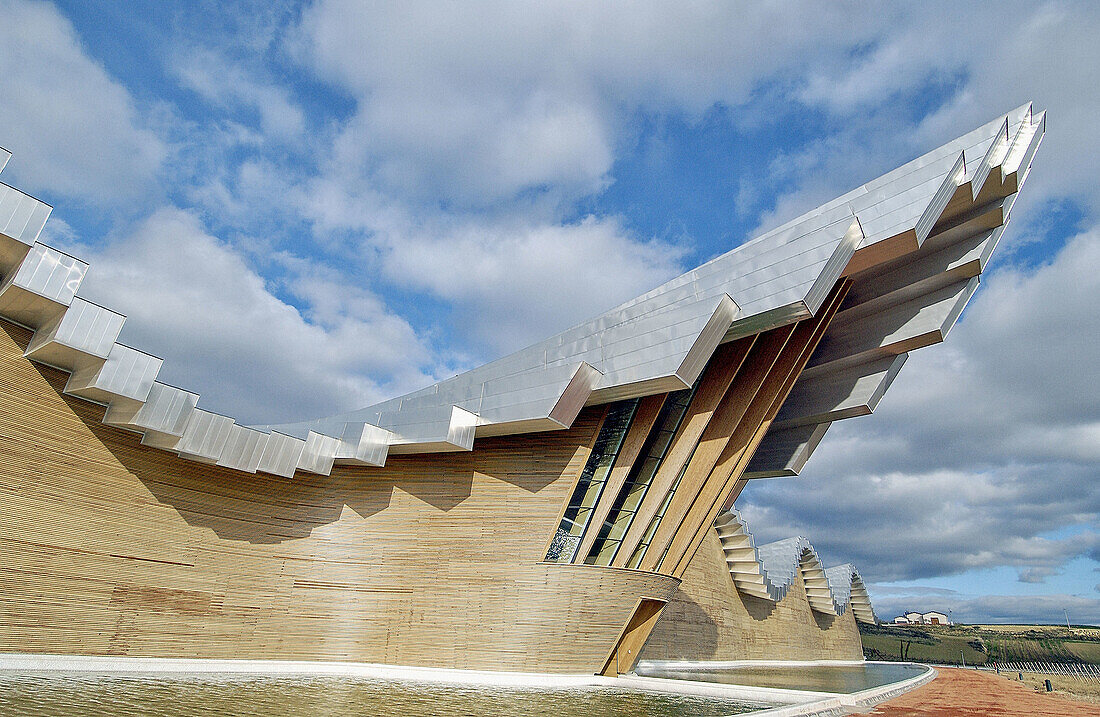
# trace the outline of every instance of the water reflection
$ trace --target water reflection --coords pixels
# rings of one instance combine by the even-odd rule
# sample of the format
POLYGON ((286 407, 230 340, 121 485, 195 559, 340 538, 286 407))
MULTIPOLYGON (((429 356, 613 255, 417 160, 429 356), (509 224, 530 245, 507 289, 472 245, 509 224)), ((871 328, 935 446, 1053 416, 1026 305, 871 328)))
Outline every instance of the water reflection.
POLYGON ((915 677, 924 672, 925 668, 908 664, 887 664, 869 663, 860 665, 812 666, 797 667, 779 666, 760 666, 725 668, 684 668, 648 666, 643 663, 636 672, 642 676, 714 682, 728 684, 848 694, 885 685, 915 677))
POLYGON ((542 717, 549 714, 565 717, 605 717, 627 715, 642 717, 711 717, 749 712, 763 707, 730 700, 636 692, 606 688, 542 689, 491 687, 469 687, 337 677, 188 676, 114 676, 56 673, 0 673, 0 715, 7 717, 182 717, 220 715, 276 717, 319 717, 359 715, 386 717, 446 716, 481 717, 542 717))

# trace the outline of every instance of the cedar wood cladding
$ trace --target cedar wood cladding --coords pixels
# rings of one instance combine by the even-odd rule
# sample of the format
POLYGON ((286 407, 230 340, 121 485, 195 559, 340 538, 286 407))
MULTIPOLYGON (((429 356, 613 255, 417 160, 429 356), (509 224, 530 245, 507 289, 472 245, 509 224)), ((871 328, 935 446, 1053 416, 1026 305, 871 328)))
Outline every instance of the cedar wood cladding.
POLYGON ((0 652, 227 658, 342 660, 475 669, 596 673, 640 597, 668 601, 679 582, 671 577, 612 568, 541 564, 542 536, 550 534, 587 454, 602 409, 586 409, 570 430, 482 440, 472 453, 392 457, 383 470, 337 466, 329 477, 299 473, 291 479, 244 473, 193 462, 139 444, 138 435, 101 424, 103 407, 61 394, 67 375, 22 357, 30 332, 0 321, 0 567, 0 652))
POLYGON ((862 646, 853 611, 849 609, 839 616, 827 615, 811 610, 801 575, 797 574, 786 596, 776 603, 742 594, 736 589, 725 561, 720 541, 712 530, 707 534, 684 574, 682 584, 668 605, 641 654, 642 660, 862 660, 862 646))

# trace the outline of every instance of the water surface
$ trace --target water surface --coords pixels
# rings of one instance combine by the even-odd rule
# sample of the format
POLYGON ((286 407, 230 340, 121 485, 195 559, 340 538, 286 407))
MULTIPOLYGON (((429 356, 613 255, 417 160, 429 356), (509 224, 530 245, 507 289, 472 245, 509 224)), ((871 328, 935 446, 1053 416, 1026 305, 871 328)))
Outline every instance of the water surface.
POLYGON ((346 677, 185 676, 113 676, 82 673, 0 673, 0 715, 26 717, 207 717, 215 714, 248 717, 321 717, 355 715, 386 717, 452 716, 473 717, 607 717, 623 715, 642 717, 714 717, 748 712, 765 707, 732 700, 650 693, 599 687, 560 689, 500 687, 470 687, 346 677))
POLYGON ((922 674, 926 669, 917 665, 868 663, 859 665, 823 665, 799 667, 779 666, 760 666, 725 668, 688 668, 648 666, 643 664, 636 672, 641 676, 702 681, 738 685, 849 694, 905 680, 922 674))

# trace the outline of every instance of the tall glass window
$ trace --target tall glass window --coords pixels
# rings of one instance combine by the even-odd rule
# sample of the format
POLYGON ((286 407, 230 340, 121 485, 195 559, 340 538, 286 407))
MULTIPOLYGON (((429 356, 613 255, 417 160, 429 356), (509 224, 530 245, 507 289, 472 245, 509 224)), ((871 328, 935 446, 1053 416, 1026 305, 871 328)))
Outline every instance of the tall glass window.
POLYGON ((651 520, 646 530, 627 563, 627 567, 636 568, 640 565, 642 559, 646 553, 661 522, 684 476, 694 454, 694 449, 691 455, 681 468, 676 479, 667 493, 665 498, 657 512, 651 520))
POLYGON ((633 399, 611 404, 588 460, 582 472, 545 559, 550 562, 572 562, 595 506, 601 495, 635 413, 639 400, 633 399))
POLYGON ((589 564, 608 565, 612 562, 671 444, 673 438, 684 418, 695 391, 694 387, 672 393, 668 396, 656 422, 656 429, 651 432, 641 453, 644 458, 636 463, 616 499, 585 562, 589 564))

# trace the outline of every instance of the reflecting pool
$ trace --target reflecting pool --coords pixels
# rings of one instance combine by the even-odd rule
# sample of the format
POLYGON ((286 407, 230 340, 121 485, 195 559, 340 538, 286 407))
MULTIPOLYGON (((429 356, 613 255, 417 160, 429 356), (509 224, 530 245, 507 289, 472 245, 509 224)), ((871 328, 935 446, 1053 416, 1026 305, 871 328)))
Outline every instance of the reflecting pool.
POLYGON ((182 717, 221 715, 277 717, 364 715, 386 717, 446 716, 481 717, 543 717, 550 714, 566 717, 607 717, 623 715, 642 717, 714 717, 749 712, 767 707, 733 700, 639 692, 622 689, 595 687, 561 689, 501 687, 472 687, 346 677, 314 677, 113 675, 109 676, 84 673, 0 673, 0 715, 27 717, 182 717))
POLYGON ((769 666, 742 666, 727 668, 711 668, 646 665, 642 663, 636 673, 644 676, 720 683, 737 685, 849 694, 905 680, 922 674, 926 668, 909 664, 868 663, 857 665, 769 666))

